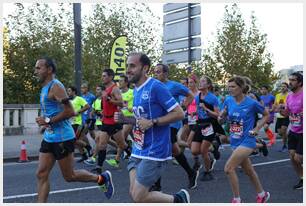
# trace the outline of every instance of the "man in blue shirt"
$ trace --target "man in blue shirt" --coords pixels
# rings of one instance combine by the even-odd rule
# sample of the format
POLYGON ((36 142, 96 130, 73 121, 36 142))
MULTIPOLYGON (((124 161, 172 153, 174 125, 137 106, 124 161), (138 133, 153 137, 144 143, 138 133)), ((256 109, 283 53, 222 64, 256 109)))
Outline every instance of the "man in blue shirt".
POLYGON ((188 192, 183 189, 174 195, 170 195, 160 192, 148 190, 160 177, 165 168, 166 161, 172 158, 171 152, 172 148, 170 137, 170 131, 169 124, 183 119, 184 115, 183 110, 172 96, 163 83, 153 78, 147 77, 147 71, 150 69, 151 63, 150 59, 144 53, 131 53, 127 60, 127 74, 130 83, 135 83, 133 109, 134 117, 125 117, 119 113, 115 113, 115 121, 126 123, 131 123, 131 121, 128 122, 127 119, 132 121, 135 125, 133 130, 134 140, 132 153, 128 163, 128 167, 130 179, 130 193, 134 202, 164 202, 168 203, 179 202, 190 202, 190 198, 188 192))
MULTIPOLYGON (((174 81, 170 81, 168 78, 169 70, 169 66, 162 64, 157 64, 154 71, 157 79, 164 83, 170 92, 170 94, 174 97, 177 102, 180 102, 180 96, 184 96, 185 98, 182 104, 182 107, 187 108, 192 101, 194 97, 191 91, 186 87, 182 84, 174 81)), ((179 130, 182 126, 182 121, 178 121, 170 124, 171 139, 172 147, 172 153, 175 158, 179 164, 183 167, 186 172, 188 176, 189 182, 188 188, 192 189, 196 188, 197 184, 197 180, 199 173, 199 171, 192 169, 188 163, 186 158, 184 154, 181 150, 177 142, 177 135, 179 130)), ((160 178, 153 188, 156 190, 161 190, 160 178)))
POLYGON ((48 197, 50 185, 49 180, 49 175, 56 161, 58 161, 64 179, 68 182, 78 181, 79 182, 97 182, 105 194, 108 199, 113 196, 114 192, 111 175, 110 171, 106 171, 98 175, 89 172, 85 170, 74 170, 73 167, 74 159, 73 155, 74 149, 75 135, 72 127, 68 119, 76 115, 70 102, 64 86, 59 80, 55 79, 56 66, 53 60, 48 57, 44 57, 37 60, 34 73, 38 80, 41 84, 42 88, 40 96, 41 116, 36 118, 36 121, 42 130, 43 134, 43 142, 42 140, 39 156, 39 162, 36 174, 38 181, 38 202, 46 202, 48 197))
POLYGON ((272 109, 275 99, 275 98, 270 92, 269 94, 269 90, 268 86, 262 86, 261 90, 262 96, 260 96, 260 98, 264 105, 263 106, 268 110, 269 114, 269 118, 268 122, 264 125, 264 130, 269 140, 268 146, 272 146, 275 142, 276 136, 273 132, 269 127, 269 125, 273 123, 274 119, 274 114, 273 107, 272 109))
MULTIPOLYGON (((90 108, 83 113, 82 114, 82 125, 85 125, 88 129, 89 133, 94 140, 95 138, 95 136, 94 127, 96 119, 90 117, 90 114, 92 110, 92 105, 96 98, 90 91, 89 93, 89 87, 87 82, 83 82, 81 86, 81 93, 82 93, 81 97, 84 98, 90 107, 90 108)), ((86 134, 84 139, 87 145, 85 147, 89 156, 93 155, 92 154, 91 149, 92 151, 92 148, 88 140, 86 134)))

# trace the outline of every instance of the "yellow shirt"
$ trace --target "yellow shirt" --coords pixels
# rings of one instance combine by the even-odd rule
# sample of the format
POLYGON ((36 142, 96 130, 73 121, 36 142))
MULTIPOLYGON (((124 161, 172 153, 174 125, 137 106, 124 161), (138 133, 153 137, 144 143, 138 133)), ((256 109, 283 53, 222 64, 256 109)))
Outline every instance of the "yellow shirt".
POLYGON ((127 109, 132 109, 133 107, 133 91, 132 89, 128 89, 128 91, 123 93, 122 94, 122 98, 124 103, 124 107, 122 108, 122 112, 124 116, 129 116, 127 117, 133 116, 133 112, 131 112, 127 109))
MULTIPOLYGON (((288 93, 282 94, 284 93, 278 93, 277 95, 276 93, 275 100, 274 104, 277 105, 281 105, 279 104, 286 105, 286 99, 288 95, 288 93)), ((276 117, 279 118, 283 118, 285 117, 280 114, 280 113, 276 113, 276 117)))
MULTIPOLYGON (((74 96, 76 97, 72 100, 70 100, 72 104, 73 108, 75 112, 79 112, 87 103, 85 99, 79 96, 74 96)), ((74 126, 74 124, 78 125, 82 125, 82 118, 81 114, 79 114, 76 116, 71 118, 71 122, 74 126)))
MULTIPOLYGON (((101 99, 97 98, 93 103, 92 106, 93 110, 101 113, 102 109, 101 108, 101 99)), ((96 119, 96 123, 94 124, 98 125, 102 125, 102 121, 101 121, 100 117, 97 116, 96 119)))

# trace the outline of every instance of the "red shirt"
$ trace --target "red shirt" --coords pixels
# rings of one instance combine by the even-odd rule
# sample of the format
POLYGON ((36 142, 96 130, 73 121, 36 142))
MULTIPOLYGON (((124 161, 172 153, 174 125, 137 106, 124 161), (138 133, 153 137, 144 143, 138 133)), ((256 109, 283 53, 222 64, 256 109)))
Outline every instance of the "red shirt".
POLYGON ((109 124, 113 125, 116 124, 114 120, 114 113, 119 111, 118 110, 117 105, 112 104, 108 99, 107 101, 107 97, 110 97, 113 90, 116 86, 116 84, 113 84, 113 85, 105 90, 107 96, 106 96, 102 98, 103 108, 103 116, 102 120, 104 124, 109 124))

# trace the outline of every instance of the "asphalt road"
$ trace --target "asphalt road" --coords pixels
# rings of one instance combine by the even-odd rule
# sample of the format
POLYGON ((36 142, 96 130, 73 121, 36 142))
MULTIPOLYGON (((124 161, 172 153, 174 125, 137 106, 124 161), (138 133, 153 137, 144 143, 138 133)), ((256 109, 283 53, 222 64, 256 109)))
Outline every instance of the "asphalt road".
MULTIPOLYGON (((54 168, 51 174, 51 193, 47 202, 58 203, 119 203, 132 202, 128 192, 129 184, 129 179, 125 160, 122 164, 120 169, 112 169, 105 162, 105 169, 109 169, 112 173, 115 187, 115 195, 111 200, 107 200, 102 192, 98 190, 95 184, 89 183, 69 183, 65 182, 57 165, 54 168)), ((270 203, 303 203, 303 190, 293 190, 292 186, 297 183, 298 179, 288 158, 288 154, 279 152, 280 143, 270 148, 269 157, 256 156, 258 157, 251 157, 252 162, 260 178, 264 188, 271 193, 270 203)), ((4 163, 3 168, 3 203, 31 203, 36 201, 36 180, 35 173, 37 166, 37 161, 27 163, 4 163)), ((230 148, 226 147, 222 152, 221 158, 217 163, 213 172, 215 179, 206 183, 198 180, 198 187, 193 190, 189 190, 192 203, 227 203, 231 201, 232 195, 229 183, 223 171, 223 167, 231 152, 230 148)), ((167 165, 166 171, 162 176, 162 189, 165 193, 172 194, 182 188, 186 188, 187 183, 187 179, 183 169, 169 161, 167 165)), ((256 193, 247 176, 238 168, 238 173, 240 184, 242 202, 254 203, 256 200, 256 193)), ((92 168, 81 163, 75 163, 75 168, 81 168, 90 169, 92 168)), ((185 153, 190 163, 193 163, 189 149, 185 153)))

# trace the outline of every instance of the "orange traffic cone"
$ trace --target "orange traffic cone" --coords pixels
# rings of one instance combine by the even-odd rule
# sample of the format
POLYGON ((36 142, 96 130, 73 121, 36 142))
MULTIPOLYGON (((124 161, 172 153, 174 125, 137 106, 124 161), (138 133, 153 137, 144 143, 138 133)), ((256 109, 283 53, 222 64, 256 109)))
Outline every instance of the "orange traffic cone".
POLYGON ((21 148, 19 161, 17 161, 21 163, 23 162, 27 162, 29 161, 27 156, 26 147, 25 141, 24 139, 21 143, 21 148))

